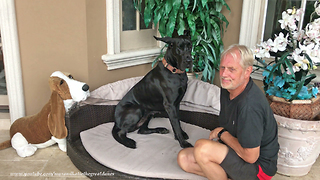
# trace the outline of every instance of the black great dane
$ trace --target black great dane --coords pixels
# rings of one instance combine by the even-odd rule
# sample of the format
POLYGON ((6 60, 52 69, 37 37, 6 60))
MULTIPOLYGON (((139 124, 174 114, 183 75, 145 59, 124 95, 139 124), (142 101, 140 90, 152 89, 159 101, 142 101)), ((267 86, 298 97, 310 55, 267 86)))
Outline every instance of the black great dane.
POLYGON ((175 38, 166 37, 162 38, 153 37, 157 40, 163 41, 169 45, 163 60, 134 86, 123 98, 117 105, 115 111, 115 124, 112 131, 112 134, 115 140, 127 147, 132 148, 136 148, 136 142, 125 135, 138 129, 139 129, 138 133, 143 134, 158 133, 165 134, 169 132, 166 128, 161 128, 149 129, 148 124, 154 114, 164 110, 167 112, 169 118, 176 138, 179 142, 182 148, 191 147, 193 146, 185 140, 188 139, 188 135, 181 129, 179 118, 179 105, 186 91, 188 79, 185 70, 187 68, 192 68, 192 59, 191 55, 192 45, 188 32, 185 32, 185 34, 175 38))

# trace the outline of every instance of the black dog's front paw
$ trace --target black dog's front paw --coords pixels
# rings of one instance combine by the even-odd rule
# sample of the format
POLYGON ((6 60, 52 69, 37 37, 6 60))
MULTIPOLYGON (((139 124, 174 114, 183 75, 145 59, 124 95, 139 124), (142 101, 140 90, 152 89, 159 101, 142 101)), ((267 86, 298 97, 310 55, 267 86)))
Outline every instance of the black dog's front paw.
POLYGON ((165 128, 161 128, 162 127, 158 128, 154 128, 152 129, 146 128, 148 129, 144 128, 140 128, 138 132, 140 134, 149 134, 154 133, 165 134, 169 133, 169 130, 165 128))
POLYGON ((129 148, 136 149, 136 142, 134 140, 127 138, 124 142, 124 144, 122 144, 129 148))
POLYGON ((184 142, 180 143, 180 146, 183 148, 193 147, 193 145, 186 141, 182 141, 184 142))
POLYGON ((157 133, 164 134, 168 134, 169 132, 169 130, 165 128, 155 128, 157 132, 157 133))
POLYGON ((187 133, 183 131, 182 130, 182 134, 185 140, 189 139, 189 137, 187 133))
MULTIPOLYGON (((181 133, 182 131, 182 136, 184 139, 185 140, 189 139, 189 137, 187 133, 182 130, 181 133)), ((177 136, 175 134, 175 139, 178 140, 177 136)))

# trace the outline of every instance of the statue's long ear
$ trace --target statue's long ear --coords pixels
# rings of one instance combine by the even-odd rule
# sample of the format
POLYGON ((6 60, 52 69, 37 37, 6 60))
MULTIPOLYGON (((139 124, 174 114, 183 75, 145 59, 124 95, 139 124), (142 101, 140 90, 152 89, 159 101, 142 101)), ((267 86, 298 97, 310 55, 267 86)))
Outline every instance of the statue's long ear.
POLYGON ((165 43, 170 45, 170 44, 174 43, 174 38, 167 37, 161 38, 154 36, 155 39, 159 41, 159 40, 163 42, 165 42, 165 43))
POLYGON ((50 102, 51 108, 50 113, 48 116, 48 120, 47 125, 48 123, 49 130, 52 135, 53 136, 59 139, 65 138, 66 137, 68 132, 66 127, 65 124, 65 110, 64 103, 62 99, 56 91, 53 91, 51 95, 50 102))

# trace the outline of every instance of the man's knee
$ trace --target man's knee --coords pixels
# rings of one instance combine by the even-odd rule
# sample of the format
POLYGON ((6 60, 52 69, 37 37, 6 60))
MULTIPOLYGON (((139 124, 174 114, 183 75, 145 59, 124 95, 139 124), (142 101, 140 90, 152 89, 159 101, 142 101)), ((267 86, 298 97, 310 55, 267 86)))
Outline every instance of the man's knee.
POLYGON ((188 162, 187 163, 188 159, 187 154, 184 148, 183 150, 182 150, 178 153, 177 160, 178 164, 182 169, 186 171, 187 166, 188 162))
POLYGON ((213 162, 219 164, 220 164, 225 157, 228 151, 228 150, 227 146, 215 141, 205 139, 201 139, 197 141, 196 142, 194 148, 194 156, 197 162, 207 163, 209 162, 213 162))
POLYGON ((194 148, 194 155, 197 161, 199 160, 203 161, 203 160, 208 158, 207 154, 210 148, 210 146, 208 142, 208 140, 203 139, 199 139, 201 140, 196 141, 194 148))

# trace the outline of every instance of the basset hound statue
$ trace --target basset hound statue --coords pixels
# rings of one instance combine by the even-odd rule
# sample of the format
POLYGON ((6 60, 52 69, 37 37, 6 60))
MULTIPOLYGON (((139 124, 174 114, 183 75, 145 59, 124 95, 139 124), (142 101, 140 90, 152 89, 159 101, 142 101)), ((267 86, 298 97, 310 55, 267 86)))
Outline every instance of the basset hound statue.
POLYGON ((58 71, 52 73, 49 79, 49 84, 51 91, 51 96, 49 100, 39 113, 31 116, 23 117, 14 121, 10 128, 10 134, 11 140, 8 140, 0 144, 0 150, 13 146, 19 156, 24 157, 30 156, 34 154, 38 148, 45 148, 58 142, 58 146, 62 151, 66 152, 66 139, 68 131, 65 125, 65 113, 76 103, 85 100, 90 94, 88 85, 73 79, 70 73, 65 73, 58 71))

